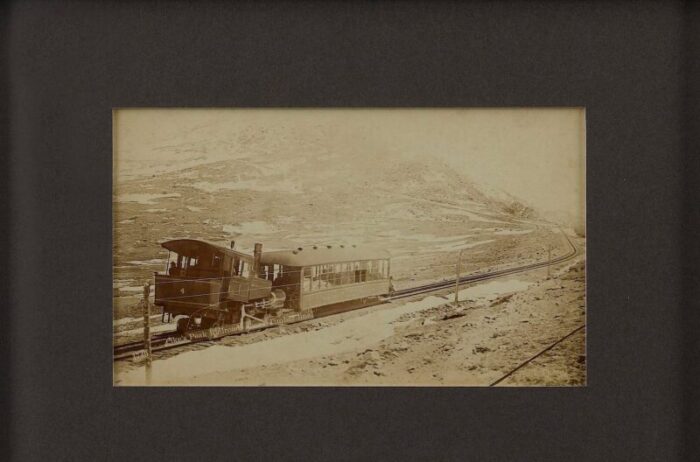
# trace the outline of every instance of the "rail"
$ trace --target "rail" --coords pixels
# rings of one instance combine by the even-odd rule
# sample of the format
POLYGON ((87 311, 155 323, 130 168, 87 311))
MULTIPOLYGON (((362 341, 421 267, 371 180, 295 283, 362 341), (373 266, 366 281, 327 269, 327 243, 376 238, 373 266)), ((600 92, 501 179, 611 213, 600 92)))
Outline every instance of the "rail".
POLYGON ((514 368, 509 371, 498 379, 489 385, 491 387, 495 386, 502 382, 506 379, 511 376, 516 372, 524 367, 542 355, 561 343, 581 330, 585 328, 585 323, 572 331, 568 333, 544 349, 540 351, 526 360, 522 362, 514 368))

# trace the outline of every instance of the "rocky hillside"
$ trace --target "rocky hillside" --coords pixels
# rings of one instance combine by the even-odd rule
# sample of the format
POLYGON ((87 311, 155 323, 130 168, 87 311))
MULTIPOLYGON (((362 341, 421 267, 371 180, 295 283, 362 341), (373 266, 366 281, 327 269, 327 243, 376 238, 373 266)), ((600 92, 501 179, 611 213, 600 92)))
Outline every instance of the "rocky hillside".
POLYGON ((276 131, 243 131, 230 140, 158 146, 147 157, 151 160, 119 164, 114 201, 115 298, 123 298, 138 294, 143 280, 163 267, 165 255, 159 243, 168 239, 188 237, 228 242, 235 239, 238 249, 251 249, 254 242, 263 242, 266 250, 314 244, 371 243, 389 249, 395 259, 409 258, 413 261, 433 255, 452 257, 459 248, 475 247, 473 260, 475 267, 492 265, 494 256, 515 257, 523 239, 538 240, 539 226, 531 209, 506 194, 488 194, 444 163, 428 155, 410 159, 390 150, 350 148, 329 146, 323 129, 301 136, 284 127, 276 131))

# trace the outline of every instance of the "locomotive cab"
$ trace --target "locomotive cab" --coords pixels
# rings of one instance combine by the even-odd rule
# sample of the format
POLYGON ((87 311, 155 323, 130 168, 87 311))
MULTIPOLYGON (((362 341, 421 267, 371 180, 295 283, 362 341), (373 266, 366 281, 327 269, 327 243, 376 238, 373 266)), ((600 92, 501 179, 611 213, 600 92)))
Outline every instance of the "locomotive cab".
POLYGON ((271 281, 260 277, 260 258, 263 246, 256 244, 253 256, 209 242, 190 239, 180 239, 165 242, 160 245, 170 253, 163 273, 155 273, 155 304, 162 307, 163 312, 175 316, 187 316, 178 320, 178 330, 182 332, 198 328, 206 328, 218 325, 242 321, 245 316, 245 307, 271 307, 264 302, 271 299, 271 281))

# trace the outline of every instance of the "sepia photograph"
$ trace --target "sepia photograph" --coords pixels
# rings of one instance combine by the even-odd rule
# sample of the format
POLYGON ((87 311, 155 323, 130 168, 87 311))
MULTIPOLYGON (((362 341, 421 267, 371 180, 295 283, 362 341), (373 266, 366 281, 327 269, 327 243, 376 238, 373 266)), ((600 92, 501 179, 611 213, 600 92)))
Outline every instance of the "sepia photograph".
POLYGON ((336 386, 566 387, 586 385, 586 109, 574 108, 156 108, 126 108, 113 110, 113 386, 336 386))
POLYGON ((700 168, 697 96, 700 5, 692 2, 50 2, 29 0, 5 7, 7 77, 4 169, 0 168, 6 206, 4 285, 8 305, 3 318, 5 430, 0 437, 5 458, 21 461, 337 460, 342 461, 674 461, 698 459, 700 411, 700 292, 696 231, 700 228, 700 168))

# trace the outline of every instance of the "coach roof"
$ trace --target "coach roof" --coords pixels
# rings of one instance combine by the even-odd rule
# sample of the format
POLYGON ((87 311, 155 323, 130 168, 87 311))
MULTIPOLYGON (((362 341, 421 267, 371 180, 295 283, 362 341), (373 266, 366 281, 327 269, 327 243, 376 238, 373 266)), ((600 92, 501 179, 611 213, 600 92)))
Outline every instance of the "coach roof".
POLYGON ((161 246, 170 251, 176 252, 177 254, 189 257, 198 257, 205 253, 218 252, 235 257, 246 259, 252 258, 250 255, 230 249, 222 245, 212 242, 202 240, 190 239, 177 239, 161 243, 161 246))
POLYGON ((351 245, 337 246, 318 245, 320 246, 309 246, 292 250, 288 250, 267 252, 263 252, 261 262, 264 264, 279 264, 287 266, 304 267, 325 264, 358 261, 390 259, 389 251, 367 247, 358 247, 351 245))

